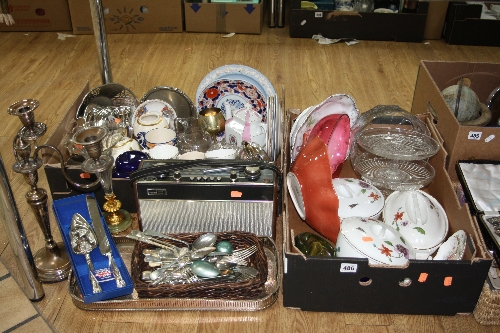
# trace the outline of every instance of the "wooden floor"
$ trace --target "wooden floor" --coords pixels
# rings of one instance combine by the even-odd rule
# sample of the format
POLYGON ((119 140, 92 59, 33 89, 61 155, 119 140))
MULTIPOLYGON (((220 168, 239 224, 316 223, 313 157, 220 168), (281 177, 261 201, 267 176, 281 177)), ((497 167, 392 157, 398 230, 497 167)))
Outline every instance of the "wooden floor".
MULTIPOLYGON (((488 47, 450 46, 437 39, 422 43, 405 43, 364 41, 352 46, 341 43, 330 45, 320 45, 312 39, 292 39, 288 37, 288 29, 271 29, 264 27, 262 35, 237 35, 226 39, 219 34, 174 33, 148 34, 108 35, 112 80, 131 89, 139 98, 154 86, 167 85, 179 88, 194 100, 198 84, 210 70, 226 64, 242 64, 253 67, 267 76, 277 90, 284 84, 286 91, 286 108, 305 108, 319 103, 332 94, 345 93, 353 97, 362 112, 380 104, 395 104, 410 111, 420 60, 484 62, 500 62, 500 48, 488 47)), ((58 332, 213 332, 333 332, 500 332, 500 328, 478 325, 472 315, 450 317, 333 313, 309 313, 283 307, 281 296, 273 306, 263 311, 247 313, 227 312, 140 312, 124 313, 83 311, 73 305, 67 291, 67 282, 44 285, 46 297, 34 305, 44 319, 58 332)), ((2 158, 9 171, 9 176, 32 250, 36 250, 44 246, 43 235, 24 199, 28 188, 21 176, 9 170, 13 160, 11 145, 13 137, 21 125, 17 118, 7 115, 8 106, 21 99, 31 98, 39 100, 40 105, 35 114, 36 120, 48 124, 47 137, 51 135, 56 125, 88 80, 92 88, 102 83, 94 37, 89 35, 59 39, 55 32, 43 33, 0 33, 0 110, 4 111, 0 125, 0 142, 2 158)), ((5 233, 0 229, 0 252, 2 261, 14 277, 18 274, 5 233)), ((40 172, 39 186, 48 188, 44 174, 40 172)), ((10 301, 2 298, 0 302, 2 308, 11 307, 10 301)), ((53 235, 60 239, 52 214, 53 235)), ((278 242, 281 242, 281 227, 278 225, 278 242)), ((365 302, 370 303, 368 294, 365 302)), ((343 301, 335 298, 332 302, 343 301)))

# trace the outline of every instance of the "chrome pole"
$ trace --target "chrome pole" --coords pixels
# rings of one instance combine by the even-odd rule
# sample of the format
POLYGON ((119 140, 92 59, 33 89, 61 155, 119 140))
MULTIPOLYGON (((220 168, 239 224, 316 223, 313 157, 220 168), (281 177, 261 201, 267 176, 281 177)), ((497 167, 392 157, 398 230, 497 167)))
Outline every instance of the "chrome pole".
POLYGON ((276 26, 276 0, 270 0, 269 3, 269 27, 271 28, 275 28, 276 26))
POLYGON ((111 73, 109 57, 108 52, 107 39, 104 22, 102 4, 101 0, 89 0, 90 2, 91 13, 93 24, 94 34, 96 42, 99 62, 101 70, 101 76, 103 84, 107 84, 112 82, 112 77, 111 73))

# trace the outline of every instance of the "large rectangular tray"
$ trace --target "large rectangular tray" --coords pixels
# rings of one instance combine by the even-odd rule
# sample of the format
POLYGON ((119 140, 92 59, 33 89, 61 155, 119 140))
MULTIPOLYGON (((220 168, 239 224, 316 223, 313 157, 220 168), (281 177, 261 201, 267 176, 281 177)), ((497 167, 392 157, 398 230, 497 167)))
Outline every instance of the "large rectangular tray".
MULTIPOLYGON (((86 310, 129 311, 159 311, 182 310, 199 310, 244 311, 256 311, 264 309, 272 305, 277 300, 280 283, 280 266, 279 257, 275 243, 271 238, 265 237, 261 237, 262 244, 266 253, 268 265, 268 277, 264 288, 264 292, 257 298, 245 300, 214 299, 208 298, 140 298, 135 291, 132 294, 104 301, 101 301, 85 304, 80 296, 80 292, 73 276, 70 275, 69 292, 73 302, 78 308, 86 310)), ((130 273, 130 267, 132 252, 135 244, 125 239, 115 239, 119 251, 130 273)))

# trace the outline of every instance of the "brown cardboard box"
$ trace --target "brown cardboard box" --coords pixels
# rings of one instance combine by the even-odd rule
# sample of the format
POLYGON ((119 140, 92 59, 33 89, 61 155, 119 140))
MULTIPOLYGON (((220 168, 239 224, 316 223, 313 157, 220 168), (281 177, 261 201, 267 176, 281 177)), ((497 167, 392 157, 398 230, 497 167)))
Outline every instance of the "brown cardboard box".
MULTIPOLYGON (((147 33, 170 32, 183 32, 182 0, 103 0, 102 2, 106 33, 147 33)), ((90 5, 88 1, 76 0, 69 0, 69 5, 71 16, 73 34, 93 34, 93 22, 92 22, 90 5)))
POLYGON ((246 3, 242 4, 234 3, 204 3, 192 2, 189 0, 184 0, 185 22, 185 27, 186 31, 191 32, 226 33, 260 34, 262 27, 264 8, 264 0, 257 3, 246 3))
POLYGON ((422 61, 420 65, 412 105, 411 113, 416 114, 431 112, 436 119, 436 127, 444 141, 444 147, 448 154, 446 166, 452 181, 458 181, 455 169, 456 162, 461 159, 500 159, 500 127, 461 126, 443 99, 441 93, 446 87, 457 84, 461 77, 469 78, 471 82, 470 88, 477 94, 480 101, 484 103, 491 92, 500 85, 500 64, 488 63, 422 61))
POLYGON ((0 23, 0 31, 68 31, 72 30, 70 14, 67 0, 9 0, 9 10, 15 22, 15 24, 8 26, 4 23, 0 23))
POLYGON ((441 39, 449 1, 430 1, 429 4, 424 34, 424 39, 437 40, 441 39))
MULTIPOLYGON (((284 267, 283 282, 283 306, 310 311, 436 315, 454 315, 458 313, 469 313, 473 311, 477 302, 488 273, 492 259, 485 246, 476 221, 470 214, 468 207, 460 205, 449 177, 444 167, 446 152, 442 147, 439 152, 429 160, 437 173, 432 183, 424 190, 438 200, 446 211, 449 221, 449 235, 459 230, 463 230, 468 234, 467 248, 463 260, 444 261, 422 260, 413 260, 405 267, 371 266, 366 258, 330 258, 305 256, 294 247, 293 236, 303 232, 314 232, 298 215, 285 187, 285 206, 283 216, 284 267), (353 269, 346 270, 346 266, 353 269)), ((288 110, 284 133, 289 133, 292 122, 301 110, 288 110)), ((439 135, 432 123, 430 115, 420 115, 421 119, 425 120, 434 138, 440 141, 439 135)), ((342 168, 341 177, 356 177, 348 160, 342 168)), ((289 136, 285 136, 285 153, 289 152, 289 136)), ((285 156, 284 171, 289 170, 289 156, 285 156)))

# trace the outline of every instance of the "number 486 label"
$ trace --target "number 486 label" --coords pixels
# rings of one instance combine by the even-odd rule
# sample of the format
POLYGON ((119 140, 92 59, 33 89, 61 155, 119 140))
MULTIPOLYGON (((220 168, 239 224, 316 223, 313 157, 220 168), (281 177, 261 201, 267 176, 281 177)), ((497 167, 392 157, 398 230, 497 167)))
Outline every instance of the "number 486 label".
POLYGON ((357 270, 357 264, 346 263, 342 263, 340 268, 340 272, 343 273, 355 273, 357 270))

